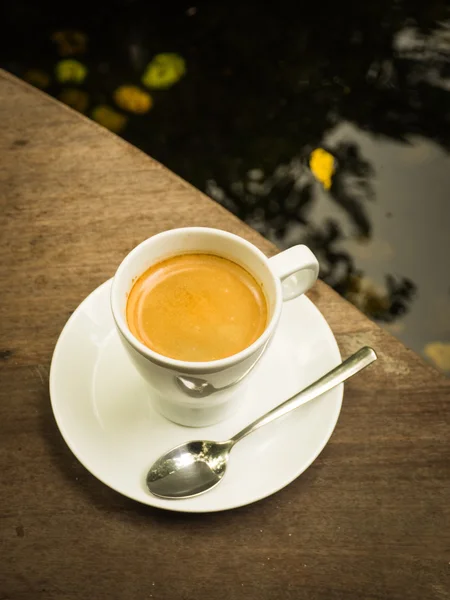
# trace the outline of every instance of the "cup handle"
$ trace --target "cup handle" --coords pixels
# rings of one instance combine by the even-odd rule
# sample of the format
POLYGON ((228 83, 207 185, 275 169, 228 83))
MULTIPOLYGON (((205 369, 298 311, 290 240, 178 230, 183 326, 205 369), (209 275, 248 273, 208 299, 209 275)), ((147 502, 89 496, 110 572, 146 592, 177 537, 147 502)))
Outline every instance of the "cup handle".
POLYGON ((281 280, 283 301, 291 300, 301 295, 311 288, 317 279, 319 271, 319 264, 316 258, 309 248, 303 245, 298 245, 290 248, 269 259, 269 264, 273 274, 281 280))

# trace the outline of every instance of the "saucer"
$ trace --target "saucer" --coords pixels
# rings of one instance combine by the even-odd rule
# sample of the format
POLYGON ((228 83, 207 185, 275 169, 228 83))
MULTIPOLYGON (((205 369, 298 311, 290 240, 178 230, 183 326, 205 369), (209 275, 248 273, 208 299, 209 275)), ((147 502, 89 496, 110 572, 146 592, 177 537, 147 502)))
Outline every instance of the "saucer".
POLYGON ((303 296, 285 303, 279 325, 272 343, 252 373, 238 412, 225 421, 210 427, 188 428, 172 423, 153 410, 150 400, 148 387, 132 365, 120 341, 110 309, 110 296, 111 281, 107 281, 87 297, 70 317, 59 338, 53 355, 50 376, 50 392, 53 411, 58 426, 68 446, 81 463, 100 481, 123 495, 145 504, 174 511, 203 513, 231 509, 251 503, 275 493, 298 477, 317 457, 328 441, 335 427, 342 403, 343 385, 259 430, 244 439, 233 449, 225 477, 216 488, 200 496, 189 499, 168 500, 155 497, 146 489, 145 476, 150 466, 165 451, 188 440, 201 439, 226 440, 259 416, 265 413, 314 381, 341 362, 337 343, 325 319, 309 299, 303 296))

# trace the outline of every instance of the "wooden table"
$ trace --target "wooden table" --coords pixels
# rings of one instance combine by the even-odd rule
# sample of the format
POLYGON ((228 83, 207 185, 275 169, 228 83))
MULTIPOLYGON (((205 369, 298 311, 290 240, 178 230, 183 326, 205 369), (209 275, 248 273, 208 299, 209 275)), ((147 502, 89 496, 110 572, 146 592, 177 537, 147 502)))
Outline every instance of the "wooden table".
POLYGON ((233 216, 140 151, 57 102, 3 72, 0 76, 1 151, 1 201, 0 460, 0 600, 76 599, 259 600, 372 600, 442 600, 450 597, 450 383, 320 282, 309 295, 330 322, 344 357, 366 343, 378 349, 379 362, 346 385, 344 406, 336 431, 318 460, 292 485, 264 501, 231 512, 203 515, 172 514, 140 505, 106 488, 81 466, 63 442, 53 418, 49 401, 48 374, 53 347, 67 318, 87 294, 113 274, 122 257, 138 242, 163 229, 188 225, 216 226, 246 237, 270 256, 276 249, 233 216))

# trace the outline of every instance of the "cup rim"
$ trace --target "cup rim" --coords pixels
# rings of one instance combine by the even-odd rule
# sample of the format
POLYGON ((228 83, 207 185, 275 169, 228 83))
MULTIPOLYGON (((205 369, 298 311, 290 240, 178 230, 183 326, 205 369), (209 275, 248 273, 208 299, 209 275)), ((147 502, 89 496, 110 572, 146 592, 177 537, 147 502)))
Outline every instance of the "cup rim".
POLYGON ((271 271, 268 257, 253 244, 238 235, 219 229, 207 227, 183 227, 163 231, 148 238, 137 245, 125 256, 117 269, 112 282, 110 300, 113 318, 121 334, 133 348, 143 356, 160 366, 177 371, 202 372, 220 371, 246 360, 269 340, 280 317, 282 301, 281 282, 271 271), (230 239, 244 246, 262 260, 275 284, 275 303, 272 315, 264 331, 250 346, 231 356, 211 361, 185 361, 168 357, 158 353, 146 346, 132 334, 124 317, 119 307, 119 299, 117 290, 119 278, 126 270, 130 261, 151 241, 163 237, 169 237, 188 232, 192 234, 206 231, 230 239))

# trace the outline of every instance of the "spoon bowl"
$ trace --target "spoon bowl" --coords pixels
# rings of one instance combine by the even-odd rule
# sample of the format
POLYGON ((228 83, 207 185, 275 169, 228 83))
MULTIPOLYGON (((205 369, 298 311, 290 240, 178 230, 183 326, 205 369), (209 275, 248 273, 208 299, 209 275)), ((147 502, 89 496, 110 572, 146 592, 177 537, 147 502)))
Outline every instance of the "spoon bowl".
POLYGON ((225 473, 230 451, 233 443, 229 441, 225 442, 217 442, 206 440, 199 440, 181 444, 171 450, 154 463, 147 476, 147 486, 154 495, 164 498, 181 498, 197 496, 214 487, 220 482, 225 473))

